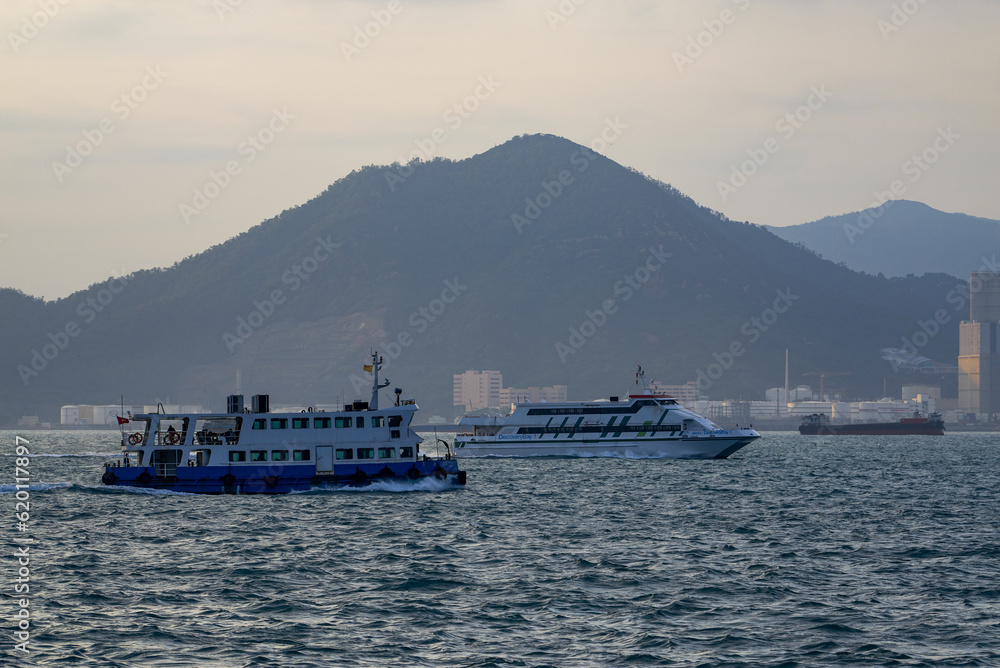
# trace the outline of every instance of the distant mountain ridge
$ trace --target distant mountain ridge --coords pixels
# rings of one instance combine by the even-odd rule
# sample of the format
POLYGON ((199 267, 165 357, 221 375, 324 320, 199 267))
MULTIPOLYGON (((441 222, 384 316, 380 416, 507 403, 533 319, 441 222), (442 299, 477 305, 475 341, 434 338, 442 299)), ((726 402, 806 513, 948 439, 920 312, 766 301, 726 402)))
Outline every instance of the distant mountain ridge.
POLYGON ((800 243, 831 261, 845 263, 849 268, 867 273, 891 276, 921 275, 927 273, 944 273, 967 280, 972 271, 1000 269, 1000 221, 939 211, 921 203, 907 200, 891 200, 882 206, 848 214, 827 217, 817 221, 786 227, 768 227, 775 235, 794 243, 800 243))
MULTIPOLYGON (((174 401, 223 409, 240 373, 243 394, 270 393, 272 405, 313 405, 367 398, 361 367, 373 347, 387 356, 385 375, 421 404, 423 416, 452 412, 452 374, 471 369, 500 369, 508 386, 567 384, 572 400, 620 394, 640 363, 654 380, 677 385, 699 377, 709 397, 760 398, 763 388, 783 383, 785 348, 791 349, 792 382, 809 382, 808 372, 851 371, 826 385, 861 396, 881 396, 884 377, 903 382, 880 357, 881 348, 897 346, 939 308, 954 308, 946 299, 958 283, 945 275, 887 279, 853 272, 784 241, 760 226, 727 220, 667 186, 558 136, 519 136, 472 158, 411 163, 391 190, 385 175, 401 173, 399 165, 364 167, 337 181, 318 196, 208 250, 165 269, 137 272, 114 284, 102 283, 48 304, 10 289, 0 291, 5 318, 0 329, 0 354, 7 379, 0 387, 0 419, 9 424, 25 413, 56 422, 61 404, 174 401), (89 300, 102 307, 89 316, 89 300)), ((952 359, 957 351, 958 309, 920 352, 934 359, 952 359)))

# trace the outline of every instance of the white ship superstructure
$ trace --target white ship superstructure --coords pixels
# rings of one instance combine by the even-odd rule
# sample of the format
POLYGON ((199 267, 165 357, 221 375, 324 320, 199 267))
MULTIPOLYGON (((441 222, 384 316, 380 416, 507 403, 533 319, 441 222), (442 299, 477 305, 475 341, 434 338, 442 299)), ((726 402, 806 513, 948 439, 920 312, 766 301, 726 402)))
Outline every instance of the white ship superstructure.
POLYGON ((372 363, 364 368, 374 375, 371 402, 354 401, 337 411, 270 412, 267 394, 255 396, 252 410, 243 409, 243 395, 232 395, 226 413, 145 413, 119 419, 120 425, 128 424, 128 431, 122 430, 121 460, 107 463, 101 481, 108 486, 144 487, 181 492, 213 494, 286 493, 327 485, 365 485, 376 481, 434 479, 463 485, 466 477, 450 454, 443 458, 432 458, 419 452, 420 437, 409 427, 418 408, 413 400, 401 400, 399 388, 394 406, 379 407, 378 392, 389 384, 378 382, 383 359, 373 352, 372 363))

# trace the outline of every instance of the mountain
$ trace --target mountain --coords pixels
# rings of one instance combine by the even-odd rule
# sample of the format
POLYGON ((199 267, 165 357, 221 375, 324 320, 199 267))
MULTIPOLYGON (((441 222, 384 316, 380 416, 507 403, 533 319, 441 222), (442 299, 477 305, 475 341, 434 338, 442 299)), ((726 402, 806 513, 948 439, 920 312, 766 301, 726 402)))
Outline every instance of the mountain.
POLYGON ((843 262, 850 268, 872 274, 882 273, 887 276, 905 276, 909 274, 944 273, 967 280, 973 271, 996 270, 1000 265, 1000 221, 939 211, 919 202, 904 200, 891 200, 883 206, 794 226, 767 228, 779 237, 794 243, 800 243, 835 262, 843 262))
POLYGON ((520 136, 472 158, 361 168, 333 184, 318 196, 227 241, 165 269, 147 270, 91 286, 65 299, 46 303, 12 290, 0 291, 3 306, 1 418, 8 423, 26 413, 56 422, 61 404, 94 403, 200 403, 222 410, 240 372, 243 394, 270 393, 272 405, 312 405, 367 397, 367 375, 360 370, 373 346, 387 357, 385 375, 421 404, 425 416, 451 413, 452 375, 468 369, 500 369, 508 386, 567 384, 572 399, 587 399, 625 392, 639 363, 653 379, 670 384, 701 378, 704 391, 713 398, 762 398, 763 389, 783 383, 785 348, 790 349, 793 383, 816 381, 808 372, 851 372, 827 381, 827 387, 861 396, 880 397, 885 376, 891 389, 907 379, 878 357, 881 347, 898 347, 941 309, 948 317, 918 344, 920 353, 939 360, 956 357, 962 282, 942 274, 890 279, 857 273, 785 241, 760 226, 727 220, 667 186, 557 136, 520 136))

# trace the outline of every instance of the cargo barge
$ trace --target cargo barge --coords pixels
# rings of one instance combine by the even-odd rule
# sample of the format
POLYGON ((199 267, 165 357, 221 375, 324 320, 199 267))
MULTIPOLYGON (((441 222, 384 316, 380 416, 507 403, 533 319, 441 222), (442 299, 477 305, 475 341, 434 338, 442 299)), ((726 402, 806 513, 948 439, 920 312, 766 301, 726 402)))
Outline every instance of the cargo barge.
POLYGON ((934 413, 929 416, 923 417, 916 414, 912 417, 901 419, 895 422, 849 423, 831 423, 825 414, 813 414, 805 417, 799 428, 800 435, 943 435, 945 431, 944 423, 942 417, 939 413, 934 413))

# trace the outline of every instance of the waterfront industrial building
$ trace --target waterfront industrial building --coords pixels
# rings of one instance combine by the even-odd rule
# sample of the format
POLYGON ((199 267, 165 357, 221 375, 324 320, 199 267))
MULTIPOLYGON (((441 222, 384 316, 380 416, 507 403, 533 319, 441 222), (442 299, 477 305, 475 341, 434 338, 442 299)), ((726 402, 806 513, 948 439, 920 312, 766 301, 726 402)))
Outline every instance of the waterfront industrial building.
POLYGON ((1000 319, 1000 273, 985 272, 972 272, 970 279, 970 319, 960 324, 959 375, 959 410, 968 422, 991 422, 996 414, 1000 413, 1000 342, 998 338, 998 323, 1000 319))

